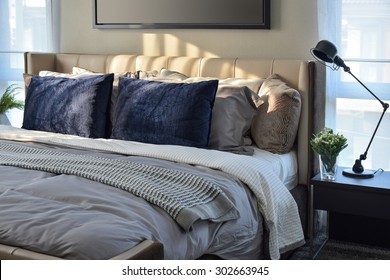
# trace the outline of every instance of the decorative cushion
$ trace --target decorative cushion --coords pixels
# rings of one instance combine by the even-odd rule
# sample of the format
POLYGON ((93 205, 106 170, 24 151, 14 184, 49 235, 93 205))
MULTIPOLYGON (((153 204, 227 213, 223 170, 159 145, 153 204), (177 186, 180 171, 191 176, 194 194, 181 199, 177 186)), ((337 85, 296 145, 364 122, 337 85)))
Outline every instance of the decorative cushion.
MULTIPOLYGON (((263 102, 256 93, 258 92, 264 79, 227 78, 219 80, 219 84, 213 109, 212 116, 209 144, 209 148, 214 149, 248 155, 252 155, 254 151, 253 148, 249 147, 252 143, 250 136, 250 126, 257 109, 263 102)), ((160 76, 148 78, 148 80, 167 82, 171 82, 192 83, 213 80, 217 78, 203 77, 188 77, 181 73, 175 71, 171 71, 163 68, 160 72, 160 76)))
POLYGON ((209 143, 209 148, 238 153, 243 154, 252 155, 254 151, 253 148, 246 146, 252 142, 249 137, 252 120, 255 115, 256 115, 257 109, 263 102, 258 96, 258 95, 247 87, 231 86, 222 86, 224 85, 218 87, 214 106, 209 143))
POLYGON ((158 144, 167 144, 200 147, 206 148, 208 144, 210 129, 211 116, 218 84, 217 80, 198 83, 187 84, 183 83, 165 83, 161 82, 126 78, 120 78, 119 83, 119 90, 117 104, 115 109, 113 129, 111 138, 158 144))
POLYGON ((27 129, 77 135, 85 137, 95 138, 106 137, 107 113, 111 94, 114 75, 112 74, 81 77, 76 79, 48 76, 47 77, 33 76, 27 90, 26 100, 23 124, 23 128, 27 129))
POLYGON ((301 99, 298 91, 290 87, 277 75, 272 75, 263 82, 259 94, 264 103, 259 109, 256 116, 254 117, 251 128, 251 135, 257 146, 262 149, 275 153, 283 154, 289 152, 293 147, 297 132, 299 123, 301 108, 301 99))
MULTIPOLYGON (((113 72, 114 76, 113 88, 111 96, 109 110, 108 115, 109 113, 108 126, 109 136, 111 133, 113 120, 113 116, 116 102, 117 101, 118 89, 119 78, 122 77, 134 77, 134 75, 138 75, 138 73, 126 72, 116 72, 118 73, 114 73, 113 72)), ((70 74, 70 77, 78 77, 85 76, 98 75, 102 75, 105 73, 98 73, 84 68, 78 67, 77 68, 76 66, 72 68, 72 74, 70 74)))

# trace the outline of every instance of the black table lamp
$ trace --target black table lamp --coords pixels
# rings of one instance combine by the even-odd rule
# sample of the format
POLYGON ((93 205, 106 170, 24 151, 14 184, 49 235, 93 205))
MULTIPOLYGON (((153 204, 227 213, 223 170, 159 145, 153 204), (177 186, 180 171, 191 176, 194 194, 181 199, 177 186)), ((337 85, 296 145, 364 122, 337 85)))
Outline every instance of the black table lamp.
POLYGON ((341 67, 354 78, 376 99, 382 104, 383 110, 377 125, 366 149, 364 153, 360 155, 359 159, 356 159, 355 163, 351 169, 346 169, 343 171, 343 175, 351 177, 360 178, 370 178, 374 176, 374 171, 370 170, 365 170, 361 162, 367 158, 367 154, 373 140, 380 124, 386 111, 389 107, 389 104, 382 101, 359 80, 356 76, 352 74, 349 67, 345 63, 337 54, 337 49, 334 44, 326 40, 321 40, 323 41, 318 42, 315 48, 311 49, 311 53, 316 59, 325 63, 332 63, 331 70, 337 70, 341 67))

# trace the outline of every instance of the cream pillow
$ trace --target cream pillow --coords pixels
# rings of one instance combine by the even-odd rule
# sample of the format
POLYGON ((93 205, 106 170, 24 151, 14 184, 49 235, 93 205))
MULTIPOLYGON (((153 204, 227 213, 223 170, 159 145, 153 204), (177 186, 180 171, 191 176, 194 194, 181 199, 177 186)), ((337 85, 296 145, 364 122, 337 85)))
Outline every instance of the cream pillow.
MULTIPOLYGON (((235 78, 228 78, 224 79, 219 79, 219 85, 223 85, 240 86, 242 87, 245 86, 257 93, 259 92, 261 86, 264 81, 264 79, 255 79, 235 78)), ((215 79, 217 78, 207 77, 193 77, 186 79, 182 80, 182 82, 196 82, 215 79)))
MULTIPOLYGON (((59 77, 68 78, 72 78, 76 79, 82 77, 92 75, 85 72, 81 73, 64 73, 52 71, 44 70, 43 70, 38 73, 38 76, 44 77, 45 76, 59 77)), ((35 75, 24 73, 23 75, 24 81, 26 88, 28 88, 31 81, 31 78, 35 75)))
POLYGON ((278 75, 274 74, 265 80, 260 89, 259 96, 265 102, 259 109, 253 120, 251 127, 251 135, 257 146, 262 149, 275 153, 281 154, 289 152, 292 148, 294 144, 299 124, 301 108, 301 99, 298 91, 288 86, 278 75))
POLYGON ((173 71, 163 68, 160 72, 158 76, 159 78, 171 80, 182 81, 188 78, 190 78, 189 77, 179 72, 175 71, 173 71))

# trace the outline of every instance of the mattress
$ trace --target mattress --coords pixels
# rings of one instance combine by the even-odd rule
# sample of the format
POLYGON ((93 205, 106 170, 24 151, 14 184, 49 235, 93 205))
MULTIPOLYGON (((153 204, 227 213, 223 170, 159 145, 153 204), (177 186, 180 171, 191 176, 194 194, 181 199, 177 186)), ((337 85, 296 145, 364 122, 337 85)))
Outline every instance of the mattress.
POLYGON ((268 162, 277 176, 281 180, 288 190, 292 190, 296 186, 298 182, 298 169, 297 154, 295 150, 291 150, 290 152, 283 154, 277 154, 262 150, 256 147, 253 147, 254 151, 253 157, 256 159, 268 162))

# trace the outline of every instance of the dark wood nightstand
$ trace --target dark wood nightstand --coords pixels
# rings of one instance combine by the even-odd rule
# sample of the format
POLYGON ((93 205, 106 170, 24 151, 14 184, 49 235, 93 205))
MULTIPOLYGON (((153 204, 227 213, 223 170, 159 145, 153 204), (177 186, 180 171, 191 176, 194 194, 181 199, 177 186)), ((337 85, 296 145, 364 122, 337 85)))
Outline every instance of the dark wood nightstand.
POLYGON ((347 177, 341 174, 344 168, 339 168, 336 180, 332 182, 328 181, 322 181, 319 174, 311 179, 311 183, 312 199, 313 197, 312 205, 313 211, 317 209, 328 211, 328 230, 329 238, 372 245, 390 247, 390 172, 378 172, 373 178, 365 179, 359 179, 347 177))

